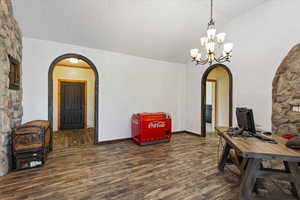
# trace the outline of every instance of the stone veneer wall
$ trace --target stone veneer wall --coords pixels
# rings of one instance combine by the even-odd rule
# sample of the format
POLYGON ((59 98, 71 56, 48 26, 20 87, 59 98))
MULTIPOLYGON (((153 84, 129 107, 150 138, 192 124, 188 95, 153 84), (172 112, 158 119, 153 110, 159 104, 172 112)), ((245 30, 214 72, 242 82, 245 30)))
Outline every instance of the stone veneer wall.
POLYGON ((281 64, 277 70, 276 74, 273 81, 273 91, 272 95, 273 99, 272 116, 272 129, 273 133, 280 135, 291 134, 300 134, 300 112, 292 112, 292 105, 300 105, 300 43, 292 48, 281 64))
POLYGON ((12 5, 11 0, 0 0, 0 176, 7 174, 9 170, 9 161, 10 149, 9 145, 10 141, 10 137, 13 129, 19 125, 20 125, 22 116, 22 86, 20 90, 11 90, 7 87, 9 87, 9 80, 8 76, 10 69, 10 65, 8 55, 10 55, 17 60, 21 65, 22 53, 22 37, 21 32, 17 23, 13 15, 13 9, 12 5))

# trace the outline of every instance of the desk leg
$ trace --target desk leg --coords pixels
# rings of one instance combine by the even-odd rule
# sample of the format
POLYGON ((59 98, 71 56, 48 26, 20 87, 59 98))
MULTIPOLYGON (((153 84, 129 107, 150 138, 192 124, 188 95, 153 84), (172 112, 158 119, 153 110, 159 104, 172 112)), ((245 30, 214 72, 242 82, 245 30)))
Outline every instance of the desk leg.
POLYGON ((228 160, 229 155, 231 147, 230 146, 226 141, 225 144, 222 154, 221 158, 218 165, 218 168, 220 171, 224 171, 225 166, 228 160))
MULTIPOLYGON (((259 189, 264 189, 265 188, 263 184, 264 180, 263 178, 257 178, 254 188, 254 191, 257 195, 259 192, 258 188, 259 189)), ((263 163, 262 161, 260 165, 260 170, 264 169, 262 162, 263 163)))
MULTIPOLYGON (((293 182, 290 182, 291 186, 291 191, 294 196, 297 196, 297 194, 295 186, 293 182)), ((285 170, 290 173, 291 173, 289 166, 287 161, 284 161, 285 170)))
POLYGON ((240 200, 251 200, 252 198, 252 194, 256 181, 256 175, 258 170, 260 169, 262 160, 260 159, 249 159, 245 173, 242 179, 242 182, 240 188, 240 200))
POLYGON ((292 186, 292 191, 298 198, 299 200, 300 198, 300 169, 298 169, 298 163, 292 162, 288 162, 286 163, 285 161, 284 165, 285 163, 286 170, 290 171, 291 175, 292 173, 293 179, 291 184, 292 186))

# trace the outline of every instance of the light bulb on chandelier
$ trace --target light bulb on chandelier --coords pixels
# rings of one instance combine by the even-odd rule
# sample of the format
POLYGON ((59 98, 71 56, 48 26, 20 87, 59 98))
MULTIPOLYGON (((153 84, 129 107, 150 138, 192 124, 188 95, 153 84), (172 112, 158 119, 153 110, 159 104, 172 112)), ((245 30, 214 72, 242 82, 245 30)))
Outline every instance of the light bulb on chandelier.
POLYGON ((226 43, 224 44, 226 36, 226 34, 224 33, 217 33, 215 26, 215 23, 213 19, 213 0, 211 0, 211 16, 210 21, 208 24, 207 32, 205 37, 201 37, 200 41, 201 47, 200 49, 194 48, 196 49, 191 49, 190 54, 192 58, 192 59, 196 64, 200 64, 203 65, 207 63, 211 64, 214 62, 221 63, 226 62, 230 62, 231 54, 232 54, 233 44, 231 43, 226 43), (202 59, 203 52, 205 52, 206 56, 202 59), (222 52, 220 56, 217 55, 216 56, 217 52, 222 52))

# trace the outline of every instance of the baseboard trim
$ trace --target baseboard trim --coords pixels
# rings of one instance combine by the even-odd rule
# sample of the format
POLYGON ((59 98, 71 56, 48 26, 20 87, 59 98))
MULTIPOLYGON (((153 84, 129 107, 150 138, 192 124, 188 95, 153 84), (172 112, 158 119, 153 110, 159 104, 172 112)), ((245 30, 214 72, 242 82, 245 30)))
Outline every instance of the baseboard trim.
MULTIPOLYGON (((111 144, 120 142, 132 140, 132 138, 124 138, 122 139, 118 139, 103 141, 97 142, 96 145, 111 144)), ((200 137, 204 137, 201 135, 197 134, 197 133, 185 130, 180 130, 182 131, 175 131, 171 133, 174 134, 182 134, 184 133, 189 134, 200 137)))
POLYGON ((197 133, 191 131, 187 131, 186 129, 185 133, 199 137, 203 137, 203 136, 197 133))
POLYGON ((112 140, 102 141, 97 142, 97 145, 111 144, 127 141, 132 140, 132 138, 125 138, 121 139, 116 139, 112 140))
POLYGON ((184 130, 180 130, 182 131, 176 131, 172 132, 172 134, 176 134, 185 133, 187 131, 184 130))

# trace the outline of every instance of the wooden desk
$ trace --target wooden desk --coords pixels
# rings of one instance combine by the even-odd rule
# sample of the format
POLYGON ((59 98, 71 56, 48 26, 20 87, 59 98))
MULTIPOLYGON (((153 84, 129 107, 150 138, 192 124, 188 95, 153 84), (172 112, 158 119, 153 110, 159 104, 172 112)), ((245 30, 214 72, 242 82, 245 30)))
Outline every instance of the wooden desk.
POLYGON ((287 180, 292 184, 293 192, 296 195, 300 198, 300 170, 298 166, 300 162, 300 152, 286 147, 285 144, 286 140, 280 137, 272 136, 279 144, 273 144, 265 142, 255 138, 235 137, 230 136, 228 129, 222 128, 217 129, 218 135, 224 138, 225 143, 222 155, 220 159, 218 167, 220 171, 224 171, 224 168, 227 163, 234 163, 238 167, 241 172, 242 179, 242 183, 240 187, 240 200, 252 200, 252 192, 255 188, 256 178, 269 179, 276 179, 287 180), (262 160, 278 160, 282 161, 285 167, 285 170, 266 168, 263 167, 262 160), (231 148, 234 150, 232 154, 230 152, 231 148))

